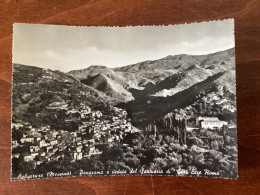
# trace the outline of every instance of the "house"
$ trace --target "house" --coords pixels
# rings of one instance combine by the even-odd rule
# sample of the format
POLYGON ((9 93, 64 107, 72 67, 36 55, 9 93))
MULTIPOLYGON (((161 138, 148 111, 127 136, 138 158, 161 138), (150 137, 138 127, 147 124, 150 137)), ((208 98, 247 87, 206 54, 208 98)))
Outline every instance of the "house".
POLYGON ((83 117, 83 118, 87 116, 91 113, 91 108, 87 106, 83 106, 85 107, 82 107, 81 113, 81 117, 83 117))
POLYGON ((112 119, 114 121, 118 121, 118 117, 113 116, 112 119))
POLYGON ((57 161, 64 158, 64 154, 62 153, 57 153, 59 154, 55 154, 49 158, 53 161, 57 161))
POLYGON ((55 137, 59 134, 58 131, 52 130, 54 131, 48 131, 50 132, 46 133, 46 135, 48 139, 57 138, 55 137))
POLYGON ((88 118, 90 114, 91 113, 82 113, 80 114, 81 118, 88 118))
POLYGON ((79 153, 82 151, 83 146, 79 146, 76 148, 76 152, 79 153))
POLYGON ((20 129, 18 128, 23 127, 23 125, 18 123, 12 123, 12 128, 20 129))
POLYGON ((38 153, 31 153, 31 155, 35 157, 38 156, 38 153))
POLYGON ((17 145, 18 144, 17 140, 13 140, 12 143, 12 145, 17 145))
POLYGON ((94 153, 95 149, 95 147, 93 146, 90 146, 86 147, 85 151, 85 155, 83 156, 90 156, 94 153))
POLYGON ((40 150, 39 146, 30 146, 30 152, 33 153, 38 152, 40 150))
POLYGON ((122 113, 125 117, 127 114, 128 113, 124 110, 123 109, 122 113))
POLYGON ((188 132, 193 132, 191 131, 195 130, 199 129, 199 127, 194 125, 187 125, 186 128, 187 133, 188 132))
POLYGON ((101 151, 97 149, 95 149, 92 154, 93 155, 97 155, 102 154, 102 151, 101 151))
POLYGON ((93 111, 92 114, 93 119, 95 117, 100 118, 102 116, 102 112, 98 110, 97 111, 93 111))
POLYGON ((83 156, 82 153, 83 152, 74 152, 74 154, 73 159, 76 160, 81 160, 83 156))
POLYGON ((49 109, 67 109, 68 105, 69 104, 67 104, 63 101, 61 102, 54 102, 50 104, 48 104, 50 105, 45 108, 49 109))
POLYGON ((88 157, 86 156, 98 155, 102 153, 102 152, 97 149, 94 147, 88 147, 86 151, 86 152, 85 156, 88 157))
POLYGON ((79 110, 73 108, 73 109, 68 110, 67 113, 68 114, 72 114, 79 113, 79 110))
POLYGON ((58 143, 58 140, 51 140, 50 143, 52 146, 55 145, 59 144, 58 143))
POLYGON ((34 137, 24 137, 20 139, 21 143, 33 143, 34 141, 34 137))
POLYGON ((79 128, 80 133, 81 132, 86 131, 86 130, 88 126, 86 125, 80 125, 79 128))
POLYGON ((38 144, 40 148, 44 147, 48 145, 45 141, 46 140, 42 140, 38 142, 38 144))
POLYGON ((35 128, 31 128, 30 130, 31 132, 35 132, 37 130, 35 128))
POLYGON ((29 154, 24 156, 24 161, 27 162, 33 161, 35 157, 34 155, 29 154))
POLYGON ((20 157, 20 153, 13 153, 12 156, 12 158, 19 158, 20 157))
POLYGON ((209 129, 220 128, 224 126, 222 125, 226 125, 229 124, 225 121, 221 121, 216 117, 200 117, 196 118, 196 125, 197 125, 204 129, 209 129))
POLYGON ((43 151, 41 151, 40 154, 40 156, 46 156, 46 153, 43 151))
POLYGON ((51 146, 48 146, 46 147, 46 151, 49 152, 53 149, 53 146, 49 145, 51 146))
MULTIPOLYGON (((35 137, 34 140, 35 138, 35 142, 37 142, 41 140, 41 137, 35 137)), ((39 135, 38 134, 38 136, 39 136, 39 135)))
POLYGON ((16 141, 18 140, 13 140, 12 143, 12 148, 15 148, 19 146, 18 142, 16 141))
POLYGON ((132 125, 128 123, 129 124, 121 125, 121 127, 125 129, 125 132, 130 132, 132 129, 132 125))

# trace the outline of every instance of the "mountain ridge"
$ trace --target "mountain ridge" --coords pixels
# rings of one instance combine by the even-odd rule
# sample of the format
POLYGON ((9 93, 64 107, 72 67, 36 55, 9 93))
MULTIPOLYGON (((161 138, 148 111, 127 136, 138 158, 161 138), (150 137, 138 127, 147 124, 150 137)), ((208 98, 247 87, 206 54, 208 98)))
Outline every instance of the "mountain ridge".
MULTIPOLYGON (((149 60, 138 63, 133 64, 120 67, 114 68, 113 69, 113 70, 118 71, 127 71, 125 70, 134 67, 139 67, 137 68, 133 68, 136 69, 138 71, 140 70, 140 66, 144 67, 144 65, 152 65, 159 61, 164 60, 181 60, 186 58, 189 57, 196 59, 202 63, 205 64, 207 61, 206 57, 207 58, 212 58, 212 56, 214 56, 221 55, 226 53, 230 55, 234 55, 235 49, 236 48, 231 48, 226 50, 215 52, 216 53, 211 53, 203 55, 192 55, 186 54, 170 55, 166 56, 166 57, 155 60, 149 60)), ((173 68, 178 68, 177 62, 176 66, 173 66, 173 68)), ((134 71, 129 71, 132 72, 134 71)))
POLYGON ((116 68, 109 68, 105 66, 97 65, 91 66, 85 69, 71 71, 67 73, 81 81, 102 73, 108 77, 127 91, 138 90, 144 90, 149 86, 154 85, 154 90, 153 88, 154 93, 149 95, 162 96, 173 95, 180 91, 186 89, 194 84, 203 80, 217 73, 235 69, 235 56, 234 58, 235 48, 231 48, 226 50, 204 55, 190 55, 186 54, 174 55, 169 55, 163 58, 156 60, 149 60, 134 64, 116 68), (162 84, 163 83, 167 83, 164 80, 178 74, 182 73, 185 72, 184 77, 177 83, 172 86, 165 86, 168 90, 166 94, 162 84))
MULTIPOLYGON (((235 49, 233 48, 227 50, 205 55, 189 55, 185 54, 179 55, 170 55, 154 61, 149 60, 132 65, 112 69, 105 66, 98 65, 94 65, 84 69, 71 71, 67 73, 63 73, 59 71, 52 71, 48 69, 43 69, 36 67, 30 67, 31 71, 36 71, 35 74, 41 77, 44 74, 48 73, 46 80, 51 79, 55 81, 52 85, 56 86, 55 82, 59 82, 64 83, 69 82, 73 83, 80 88, 84 87, 84 90, 88 90, 96 97, 100 97, 102 101, 107 102, 113 105, 117 105, 124 102, 133 102, 138 103, 141 99, 149 101, 155 99, 163 100, 163 98, 176 97, 183 91, 188 91, 197 84, 205 81, 210 78, 215 78, 214 75, 221 75, 214 81, 214 85, 227 88, 231 92, 235 94, 235 49), (36 72, 40 70, 44 73, 36 72)), ((16 78, 26 80, 23 74, 15 76, 16 78)), ((34 78, 29 78, 29 80, 37 83, 38 80, 34 78)), ((95 103, 95 100, 89 96, 89 99, 95 103)), ((15 75, 16 66, 20 65, 14 65, 14 73, 15 75)), ((41 82, 45 81, 41 78, 41 82)))

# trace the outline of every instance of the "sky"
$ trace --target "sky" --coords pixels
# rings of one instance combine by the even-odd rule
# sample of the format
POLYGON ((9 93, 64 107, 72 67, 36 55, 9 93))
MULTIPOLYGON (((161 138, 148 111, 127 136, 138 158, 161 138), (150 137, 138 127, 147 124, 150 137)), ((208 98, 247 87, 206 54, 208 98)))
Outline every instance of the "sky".
POLYGON ((19 23, 14 23, 13 52, 13 63, 17 63, 66 72, 73 70, 83 69, 93 65, 103 65, 111 68, 123 66, 149 60, 156 60, 171 55, 185 54, 198 55, 207 54, 225 50, 235 46, 234 35, 234 19, 198 23, 163 26, 146 26, 124 27, 84 27, 57 25, 27 24, 19 23))

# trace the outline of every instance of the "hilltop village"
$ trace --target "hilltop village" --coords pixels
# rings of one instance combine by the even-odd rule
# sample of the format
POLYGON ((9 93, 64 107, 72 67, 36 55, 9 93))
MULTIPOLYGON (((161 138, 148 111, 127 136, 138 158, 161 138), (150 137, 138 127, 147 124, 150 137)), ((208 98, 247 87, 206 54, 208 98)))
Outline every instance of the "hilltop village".
POLYGON ((127 112, 120 108, 113 107, 111 110, 110 115, 104 115, 100 110, 93 110, 82 102, 79 109, 74 108, 72 109, 68 109, 67 104, 63 102, 54 102, 48 105, 48 109, 57 110, 65 110, 67 118, 64 122, 70 127, 71 122, 75 121, 79 124, 78 127, 74 127, 73 131, 69 131, 60 129, 51 129, 50 126, 43 126, 38 128, 34 128, 28 124, 13 123, 12 128, 13 134, 22 132, 21 136, 17 135, 13 135, 12 144, 13 151, 12 152, 12 158, 22 159, 25 162, 33 162, 34 169, 35 168, 45 162, 52 162, 61 160, 67 158, 72 162, 76 160, 81 160, 82 158, 100 154, 103 152, 98 149, 100 145, 106 145, 110 146, 121 141, 125 135, 139 131, 139 130, 132 126, 131 122, 127 117, 127 112))

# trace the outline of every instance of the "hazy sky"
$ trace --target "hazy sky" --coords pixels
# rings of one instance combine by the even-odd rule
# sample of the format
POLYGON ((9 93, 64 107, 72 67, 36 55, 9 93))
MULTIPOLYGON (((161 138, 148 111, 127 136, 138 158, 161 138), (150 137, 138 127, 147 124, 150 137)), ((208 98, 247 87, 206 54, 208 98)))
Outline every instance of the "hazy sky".
POLYGON ((30 24, 14 23, 13 62, 28 65, 59 70, 66 72, 71 70, 87 68, 91 65, 104 65, 110 67, 114 67, 123 66, 147 60, 155 60, 169 55, 182 54, 192 54, 197 55, 202 54, 206 54, 228 49, 234 46, 234 20, 227 20, 169 26, 149 26, 127 27, 83 27, 50 25, 30 24))

